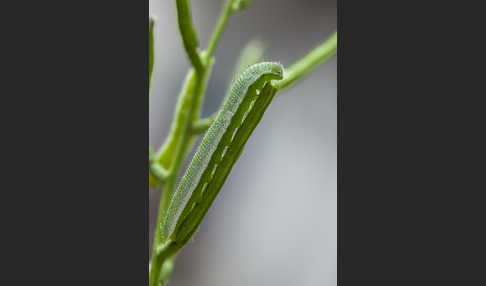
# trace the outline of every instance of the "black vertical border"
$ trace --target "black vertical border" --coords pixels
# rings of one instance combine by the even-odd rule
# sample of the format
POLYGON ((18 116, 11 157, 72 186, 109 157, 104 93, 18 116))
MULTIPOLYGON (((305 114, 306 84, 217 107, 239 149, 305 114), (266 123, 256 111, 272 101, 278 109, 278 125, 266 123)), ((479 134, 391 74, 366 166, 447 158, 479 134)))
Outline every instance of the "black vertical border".
MULTIPOLYGON (((3 9, 14 17, 5 27, 10 31, 21 26, 14 39, 6 41, 20 54, 4 53, 7 57, 15 61, 18 72, 9 72, 11 77, 21 79, 14 92, 3 93, 23 102, 18 112, 28 124, 10 137, 19 142, 17 134, 26 134, 26 148, 7 152, 15 155, 22 168, 9 168, 10 173, 19 173, 21 177, 12 188, 4 188, 8 192, 20 194, 22 204, 9 211, 7 219, 23 216, 13 231, 2 229, 5 234, 11 234, 19 245, 4 244, 15 253, 16 261, 9 260, 9 275, 15 267, 20 271, 13 279, 15 285, 148 285, 148 279, 148 84, 148 31, 149 1, 45 1, 20 5, 19 13, 10 9, 3 9)), ((5 109, 14 109, 10 103, 4 103, 5 109)), ((8 117, 7 124, 14 124, 16 120, 8 117)), ((5 205, 13 205, 12 201, 4 199, 5 205)))
POLYGON ((484 229, 484 145, 484 82, 480 66, 484 65, 484 41, 479 35, 485 34, 481 8, 455 1, 440 3, 421 1, 346 1, 347 35, 346 69, 344 66, 344 0, 338 0, 338 185, 338 286, 369 285, 484 285, 484 235, 478 233, 484 229))

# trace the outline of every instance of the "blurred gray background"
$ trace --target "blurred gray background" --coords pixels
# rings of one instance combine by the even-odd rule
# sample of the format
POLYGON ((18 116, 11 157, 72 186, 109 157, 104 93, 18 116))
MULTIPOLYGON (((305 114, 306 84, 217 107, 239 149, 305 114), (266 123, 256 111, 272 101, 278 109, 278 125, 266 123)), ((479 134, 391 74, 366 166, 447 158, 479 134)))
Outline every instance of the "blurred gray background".
MULTIPOLYGON (((336 59, 334 58, 295 86, 277 95, 249 140, 243 154, 237 162, 192 242, 183 249, 178 257, 170 285, 177 286, 318 285, 336 285, 337 233, 337 155, 336 151, 337 119, 337 84, 336 59)), ((286 67, 298 59, 337 29, 336 0, 254 0, 250 8, 231 17, 215 53, 216 61, 206 94, 203 115, 209 115, 217 110, 223 98, 240 51, 249 40, 257 38, 266 43, 265 60, 279 61, 286 67)), ((149 119, 150 129, 149 139, 152 147, 158 148, 167 134, 180 88, 189 66, 178 31, 174 0, 149 0, 150 14, 157 17, 155 32, 156 60, 153 76, 153 85, 149 119)), ((222 0, 192 0, 193 20, 200 39, 201 46, 205 47, 223 4, 222 0)), ((150 245, 153 235, 160 190, 150 190, 150 245)))

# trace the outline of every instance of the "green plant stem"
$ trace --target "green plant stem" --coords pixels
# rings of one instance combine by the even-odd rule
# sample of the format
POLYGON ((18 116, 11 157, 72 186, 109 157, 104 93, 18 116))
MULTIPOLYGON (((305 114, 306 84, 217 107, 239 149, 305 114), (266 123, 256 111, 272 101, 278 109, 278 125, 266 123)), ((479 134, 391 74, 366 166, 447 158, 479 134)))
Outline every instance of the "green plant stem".
MULTIPOLYGON (((191 10, 188 0, 176 0, 179 26, 184 46, 194 70, 189 73, 180 96, 169 135, 163 146, 154 158, 163 168, 168 169, 165 179, 164 189, 160 200, 151 260, 149 270, 149 286, 156 286, 160 281, 163 285, 170 276, 173 262, 178 249, 172 248, 169 256, 166 251, 159 251, 162 245, 167 245, 167 240, 159 227, 166 215, 169 203, 176 186, 177 176, 182 166, 185 156, 195 143, 196 134, 194 134, 191 127, 199 121, 201 107, 207 84, 214 61, 212 56, 230 15, 235 12, 232 8, 233 0, 227 1, 222 11, 217 24, 210 38, 208 46, 203 56, 198 52, 198 39, 191 18, 191 10), (165 263, 169 263, 166 268, 161 281, 161 270, 165 263)), ((205 124, 205 128, 210 126, 205 124)))
POLYGON ((170 170, 173 164, 174 155, 177 147, 181 144, 181 140, 186 126, 190 123, 191 117, 188 113, 191 105, 193 105, 195 91, 198 80, 195 71, 191 69, 185 79, 181 92, 179 96, 171 126, 169 134, 161 148, 155 156, 156 160, 166 169, 170 170))
MULTIPOLYGON (((161 198, 159 202, 159 208, 153 244, 152 257, 149 275, 150 286, 156 286, 160 279, 160 271, 164 263, 168 256, 161 256, 164 254, 157 251, 162 243, 164 243, 163 236, 160 226, 166 215, 169 203, 172 195, 175 189, 178 171, 181 167, 184 156, 184 151, 189 147, 187 146, 190 142, 189 137, 189 126, 186 122, 191 122, 189 119, 193 116, 189 116, 193 110, 194 105, 192 105, 189 112, 186 116, 185 124, 181 124, 180 129, 180 136, 178 139, 179 144, 175 146, 175 150, 171 155, 172 163, 167 176, 161 198)), ((183 93, 184 95, 193 97, 194 94, 183 93)))
POLYGON ((156 162, 149 165, 151 174, 155 176, 158 181, 165 182, 167 179, 168 175, 168 171, 166 170, 157 163, 156 162))
POLYGON ((337 33, 335 33, 301 59, 295 63, 285 70, 284 76, 283 80, 279 81, 275 83, 275 87, 280 90, 284 89, 303 77, 305 75, 319 65, 323 63, 336 53, 337 47, 337 33))
POLYGON ((201 82, 196 75, 195 71, 191 70, 187 76, 181 93, 179 98, 170 133, 160 152, 156 156, 156 161, 169 170, 165 179, 164 186, 159 204, 159 207, 152 249, 152 259, 151 257, 149 276, 150 286, 155 286, 159 283, 161 270, 168 256, 162 256, 165 254, 158 251, 161 245, 166 242, 162 238, 160 225, 165 217, 171 196, 175 189, 178 171, 181 164, 180 156, 190 143, 188 137, 188 131, 189 127, 192 123, 192 115, 195 99, 196 90, 200 89, 201 82))
POLYGON ((194 122, 191 128, 192 133, 198 135, 196 134, 201 134, 205 132, 213 122, 217 114, 218 113, 215 113, 210 116, 206 118, 201 119, 196 122, 194 122))
POLYGON ((154 250, 156 254, 152 259, 151 263, 149 267, 149 286, 156 286, 159 284, 159 280, 163 264, 164 261, 168 259, 173 257, 173 255, 177 252, 180 247, 171 241, 168 241, 154 250))
POLYGON ((234 1, 232 0, 227 0, 220 15, 217 23, 210 38, 206 51, 208 58, 212 57, 212 56, 223 31, 225 27, 229 17, 234 11, 232 7, 234 1))
MULTIPOLYGON (((194 67, 195 72, 189 73, 187 77, 179 99, 169 135, 159 152, 157 152, 156 159, 164 169, 173 170, 174 164, 173 159, 181 155, 174 151, 183 142, 183 130, 194 123, 199 121, 199 116, 205 90, 213 62, 212 55, 230 15, 234 12, 231 7, 234 1, 227 1, 221 13, 217 24, 211 36, 207 50, 203 58, 205 64, 200 72, 194 67), (196 111, 188 116, 187 115, 188 106, 195 103, 191 102, 195 100, 196 111), (195 92, 197 95, 191 98, 195 92), (192 118, 192 122, 188 119, 192 118)), ((180 30, 186 50, 188 54, 196 51, 197 47, 194 49, 194 43, 197 43, 197 37, 191 21, 191 16, 189 2, 186 0, 176 0, 180 30)), ((196 140, 192 137, 189 144, 186 144, 185 154, 189 151, 196 140)), ((150 179, 152 186, 157 186, 162 182, 158 182, 151 174, 150 179)), ((169 193, 174 190, 168 190, 165 186, 164 193, 169 193)), ((161 209, 159 212, 159 218, 161 213, 165 213, 166 209, 161 209)), ((164 200, 171 195, 163 195, 161 199, 164 200)), ((179 173, 178 168, 174 172, 179 173)), ((167 205, 165 203, 160 205, 167 205)))
MULTIPOLYGON (((182 135, 173 155, 173 164, 170 169, 159 204, 159 209, 152 252, 151 271, 149 274, 149 280, 154 283, 158 283, 160 279, 160 270, 169 256, 161 257, 162 254, 158 252, 161 244, 166 242, 166 236, 160 227, 161 223, 165 218, 167 214, 167 210, 176 185, 177 175, 182 166, 187 151, 194 142, 192 139, 194 136, 190 128, 192 121, 187 120, 188 123, 181 127, 181 133, 182 135)), ((191 95, 194 98, 202 97, 204 93, 206 84, 207 75, 211 70, 205 70, 203 76, 203 80, 197 82, 195 93, 191 95)), ((188 118, 192 118, 192 116, 200 106, 197 104, 197 100, 194 100, 188 112, 188 118)), ((164 278, 167 280, 171 273, 166 273, 164 278)), ((150 286, 155 286, 158 284, 150 284, 150 286)), ((175 252, 171 254, 175 256, 175 252)))
POLYGON ((165 285, 169 280, 173 270, 175 258, 176 258, 176 255, 172 255, 172 256, 166 259, 162 266, 162 267, 160 275, 160 285, 165 285))
POLYGON ((199 75, 204 69, 202 61, 198 52, 198 39, 192 21, 191 9, 190 5, 189 0, 176 0, 176 4, 178 17, 178 22, 185 50, 193 67, 199 75))

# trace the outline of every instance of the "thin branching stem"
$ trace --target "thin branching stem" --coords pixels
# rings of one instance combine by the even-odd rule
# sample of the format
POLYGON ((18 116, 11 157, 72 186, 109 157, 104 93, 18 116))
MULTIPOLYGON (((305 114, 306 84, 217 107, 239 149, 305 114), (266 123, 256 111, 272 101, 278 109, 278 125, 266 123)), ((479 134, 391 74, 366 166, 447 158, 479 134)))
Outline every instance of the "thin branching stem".
POLYGON ((303 77, 316 67, 323 63, 336 53, 337 47, 337 33, 334 34, 298 61, 285 70, 284 76, 283 80, 280 81, 275 84, 275 87, 280 90, 284 89, 303 77))
POLYGON ((201 119, 196 122, 194 122, 191 128, 192 133, 195 134, 201 134, 205 132, 210 126, 213 122, 217 114, 218 113, 215 113, 210 116, 206 118, 201 119))
POLYGON ((162 265, 164 261, 172 257, 177 251, 180 247, 171 241, 167 241, 155 248, 152 260, 152 262, 149 267, 149 286, 156 286, 159 284, 159 280, 162 268, 162 265))
POLYGON ((189 0, 176 0, 176 5, 177 9, 178 19, 179 28, 181 33, 183 44, 190 61, 192 65, 195 69, 198 74, 202 73, 203 69, 204 69, 202 61, 198 52, 198 44, 199 44, 196 32, 193 25, 192 20, 191 8, 189 0))
POLYGON ((223 31, 225 27, 229 17, 233 12, 232 6, 234 1, 232 0, 227 0, 220 15, 217 23, 210 38, 207 49, 206 50, 207 56, 208 58, 213 57, 212 56, 223 31))
POLYGON ((166 170, 156 162, 153 163, 149 165, 151 174, 155 176, 159 181, 164 182, 167 180, 169 174, 170 173, 166 170))
MULTIPOLYGON (((189 73, 180 98, 169 137, 161 149, 156 156, 156 160, 161 163, 162 167, 166 167, 168 171, 165 177, 164 188, 159 204, 159 208, 152 253, 149 275, 150 286, 156 286, 160 280, 161 269, 165 262, 173 264, 174 254, 161 258, 161 254, 158 250, 163 243, 165 243, 162 239, 163 235, 160 226, 167 213, 167 209, 172 195, 175 189, 177 177, 185 157, 195 142, 195 135, 191 127, 199 120, 201 106, 214 60, 212 55, 225 25, 228 17, 231 13, 229 1, 227 2, 220 18, 211 38, 208 50, 202 58, 198 51, 198 42, 196 33, 191 20, 191 10, 188 0, 176 0, 178 15, 178 20, 184 46, 194 70, 189 73)), ((169 271, 165 273, 162 282, 167 280, 172 265, 168 266, 169 271)), ((208 128, 209 124, 204 127, 208 128)))

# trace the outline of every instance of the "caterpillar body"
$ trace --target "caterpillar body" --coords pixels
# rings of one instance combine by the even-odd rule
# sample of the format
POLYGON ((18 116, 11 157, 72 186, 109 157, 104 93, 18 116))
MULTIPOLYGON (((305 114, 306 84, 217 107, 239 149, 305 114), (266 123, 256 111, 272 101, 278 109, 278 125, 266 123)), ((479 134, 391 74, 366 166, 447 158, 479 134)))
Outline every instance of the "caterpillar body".
POLYGON ((271 80, 280 80, 283 76, 283 68, 280 64, 272 62, 263 62, 249 67, 235 81, 232 86, 230 95, 226 99, 215 120, 206 133, 185 173, 172 197, 165 219, 161 226, 164 239, 168 238, 184 245, 192 237, 225 181, 232 167, 239 157, 248 138, 256 127, 276 92, 275 88, 271 84, 271 80))

